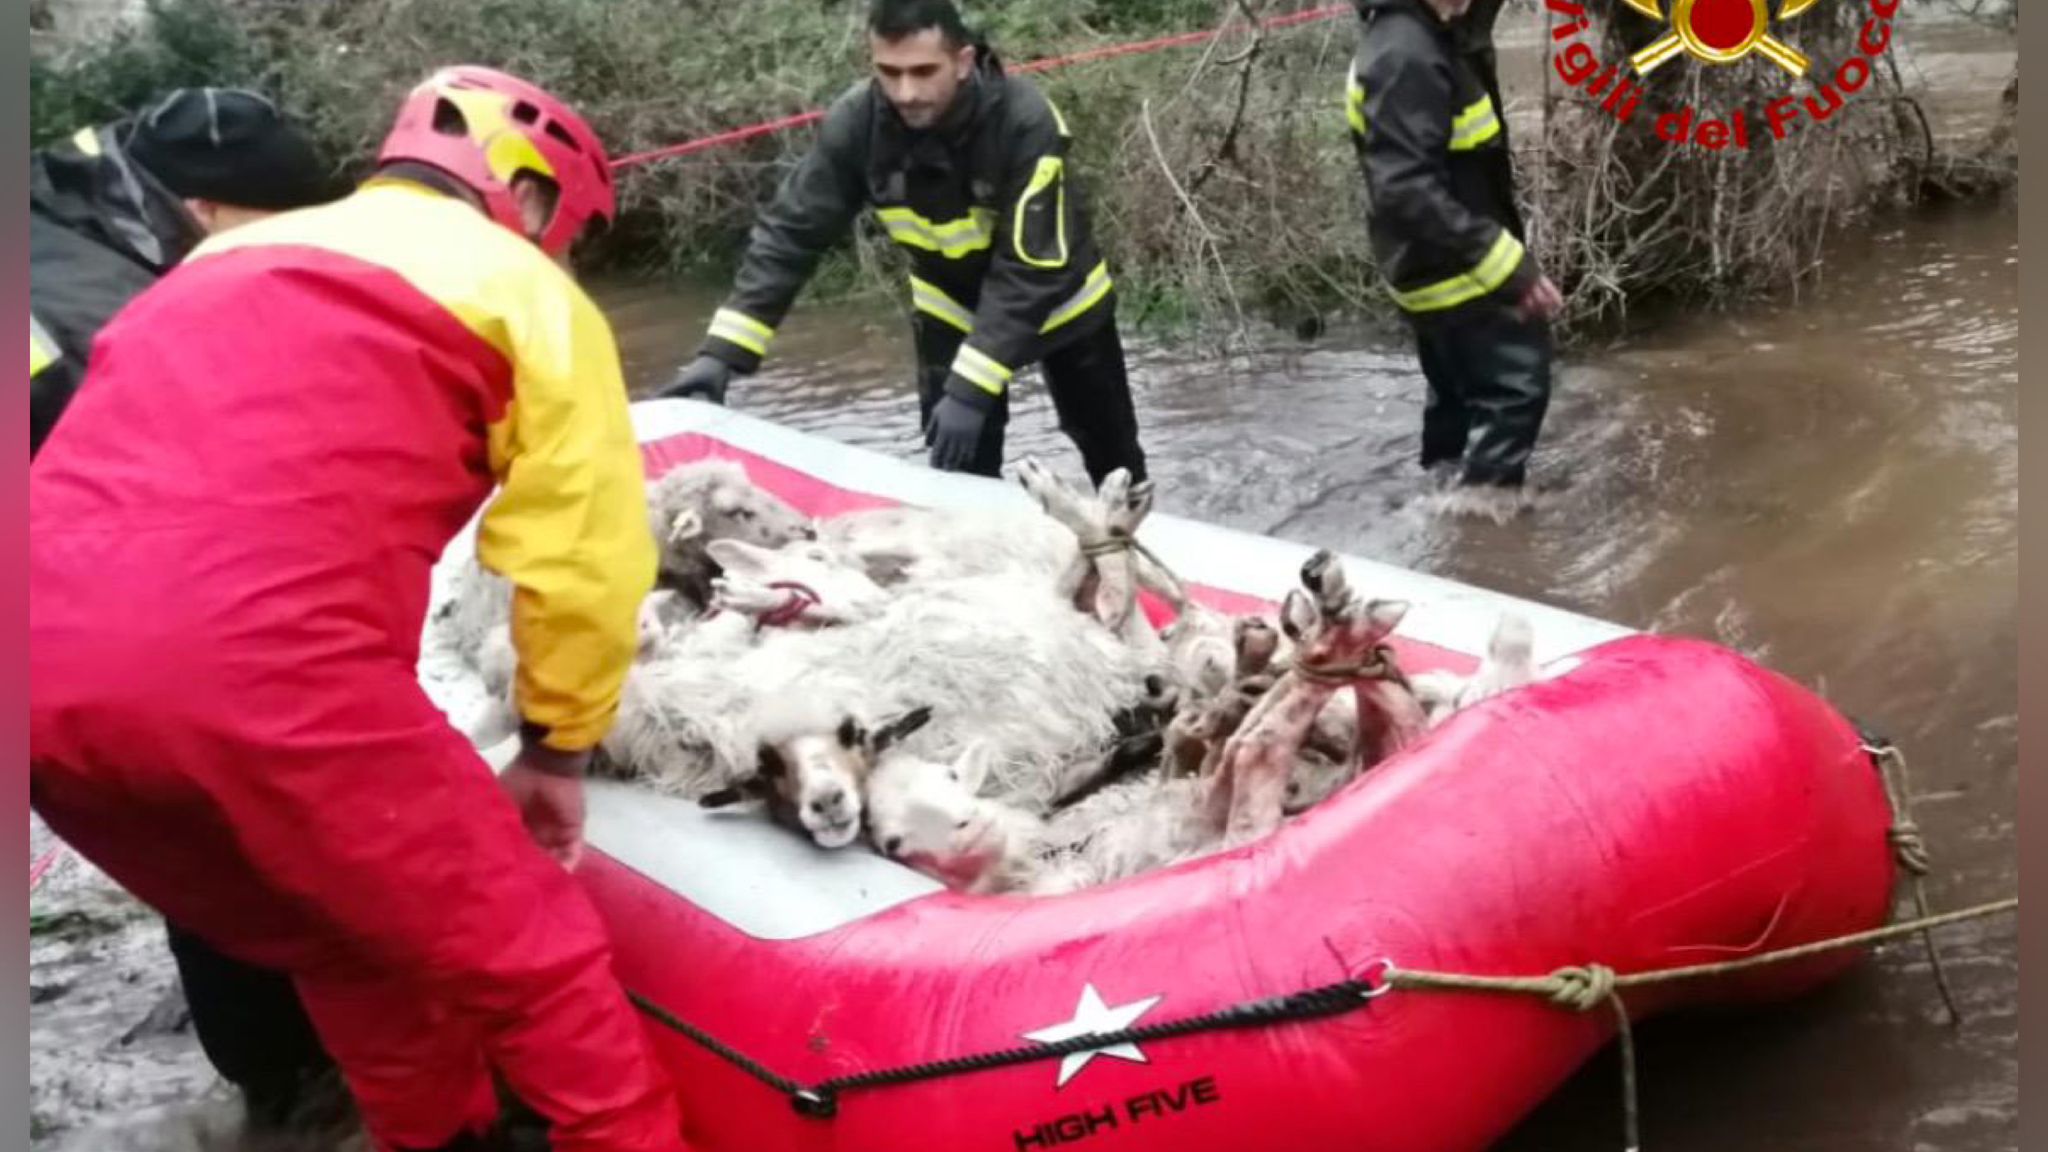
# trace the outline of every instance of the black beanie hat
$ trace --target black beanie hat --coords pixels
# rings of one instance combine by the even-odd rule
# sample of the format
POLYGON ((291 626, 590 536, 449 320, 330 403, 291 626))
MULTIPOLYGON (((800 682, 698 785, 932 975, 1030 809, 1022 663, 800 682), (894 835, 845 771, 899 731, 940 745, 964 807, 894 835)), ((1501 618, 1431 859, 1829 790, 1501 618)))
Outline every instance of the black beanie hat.
POLYGON ((178 89, 135 118, 126 144, 131 157, 179 198, 203 199, 245 208, 287 210, 336 199, 340 190, 304 135, 267 98, 244 89, 209 88, 178 89))

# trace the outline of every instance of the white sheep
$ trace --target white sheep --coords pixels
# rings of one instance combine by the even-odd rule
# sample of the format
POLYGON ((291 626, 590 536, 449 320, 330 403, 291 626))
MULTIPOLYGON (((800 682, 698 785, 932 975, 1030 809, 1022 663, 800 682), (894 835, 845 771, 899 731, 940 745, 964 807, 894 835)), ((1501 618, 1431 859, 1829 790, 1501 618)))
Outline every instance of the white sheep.
POLYGON ((1282 616, 1294 648, 1282 655, 1278 636, 1254 619, 1237 625, 1232 691, 1217 693, 1201 712, 1230 731, 1201 733, 1207 745, 1200 772, 1178 773, 1165 767, 1118 781, 1047 815, 1005 801, 982 786, 986 749, 945 762, 903 752, 882 757, 869 772, 865 805, 871 843, 891 857, 964 892, 1053 894, 1113 881, 1245 843, 1327 797, 1452 713, 1536 679, 1530 624, 1517 612, 1504 613, 1482 665, 1472 675, 1430 674, 1422 679, 1433 711, 1425 721, 1420 700, 1376 653, 1406 606, 1357 597, 1330 556, 1320 555, 1303 570, 1311 596, 1291 595, 1282 616), (1353 716, 1350 743, 1334 754, 1316 729, 1346 691, 1353 697, 1337 712, 1353 716), (1274 772, 1285 782, 1285 794, 1275 797, 1274 772))
MULTIPOLYGON (((950 758, 976 738, 992 740, 1005 750, 1007 768, 999 784, 1009 796, 1042 807, 1064 791, 1121 736, 1116 718, 1150 698, 1153 662, 1062 601, 1040 580, 991 575, 934 582, 909 595, 888 596, 840 624, 813 628, 754 628, 744 617, 729 612, 690 629, 633 670, 606 748, 609 758, 633 774, 685 795, 697 795, 754 771, 767 715, 801 703, 826 730, 842 716, 879 717, 929 706, 938 718, 913 738, 917 751, 950 758)), ((824 586, 819 602, 829 606, 838 583, 803 546, 771 553, 739 546, 717 545, 735 580, 766 586, 793 574, 824 586)))

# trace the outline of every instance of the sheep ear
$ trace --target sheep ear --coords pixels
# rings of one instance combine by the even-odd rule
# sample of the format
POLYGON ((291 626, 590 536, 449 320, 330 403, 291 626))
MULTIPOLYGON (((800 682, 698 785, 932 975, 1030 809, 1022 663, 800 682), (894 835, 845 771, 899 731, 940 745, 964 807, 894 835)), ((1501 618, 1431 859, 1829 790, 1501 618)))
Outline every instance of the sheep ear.
POLYGON ((710 541, 706 546, 706 551, 726 573, 748 576, 760 580, 766 580, 771 559, 770 551, 737 540, 721 539, 710 541))
POLYGON ((871 735, 868 742, 868 748, 871 753, 878 755, 926 725, 931 720, 932 710, 929 705, 914 708, 882 723, 871 735))
POLYGON ((762 741, 757 750, 757 778, 762 780, 779 779, 789 774, 787 763, 780 751, 775 745, 762 741))
POLYGON ((672 544, 681 544, 701 536, 703 531, 702 519, 695 509, 686 509, 675 518, 668 533, 668 542, 672 544))
POLYGON ((765 795, 767 786, 760 777, 754 776, 704 795, 699 801, 700 808, 711 809, 735 806, 765 795))
POLYGON ((866 741, 867 734, 856 719, 850 715, 842 718, 836 733, 839 743, 844 747, 850 749, 862 747, 866 741))

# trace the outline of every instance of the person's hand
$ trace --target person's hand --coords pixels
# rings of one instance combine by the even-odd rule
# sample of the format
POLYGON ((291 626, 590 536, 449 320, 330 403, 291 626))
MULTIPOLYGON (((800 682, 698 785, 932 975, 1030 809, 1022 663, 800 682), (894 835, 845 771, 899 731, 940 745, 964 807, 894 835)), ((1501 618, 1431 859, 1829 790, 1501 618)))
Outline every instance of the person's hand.
POLYGON ((527 744, 499 776, 499 781, 537 845, 572 872, 579 863, 582 851, 585 814, 583 775, 590 753, 561 753, 537 744, 527 744))
POLYGON ((1542 276, 1527 289, 1516 307, 1517 314, 1525 321, 1536 320, 1548 321, 1555 318, 1562 310, 1564 302, 1562 295, 1550 278, 1546 275, 1542 276))
POLYGON ((682 398, 699 397, 723 406, 734 368, 716 357, 708 355, 699 355, 687 365, 679 369, 660 394, 662 398, 682 398))
POLYGON ((933 411, 927 437, 930 448, 930 466, 941 471, 962 471, 972 467, 987 418, 986 412, 949 392, 938 401, 933 411))

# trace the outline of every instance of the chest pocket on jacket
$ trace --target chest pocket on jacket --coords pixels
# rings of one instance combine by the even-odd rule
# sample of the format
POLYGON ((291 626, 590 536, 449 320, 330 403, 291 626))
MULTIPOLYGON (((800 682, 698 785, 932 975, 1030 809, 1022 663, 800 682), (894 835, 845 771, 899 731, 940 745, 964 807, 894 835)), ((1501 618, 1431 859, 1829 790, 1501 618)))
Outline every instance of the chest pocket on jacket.
POLYGON ((1031 180, 1017 201, 1012 226, 1012 245, 1019 260, 1034 268, 1053 269, 1063 267, 1068 259, 1064 204, 1064 163, 1060 156, 1046 156, 1039 159, 1031 180))

